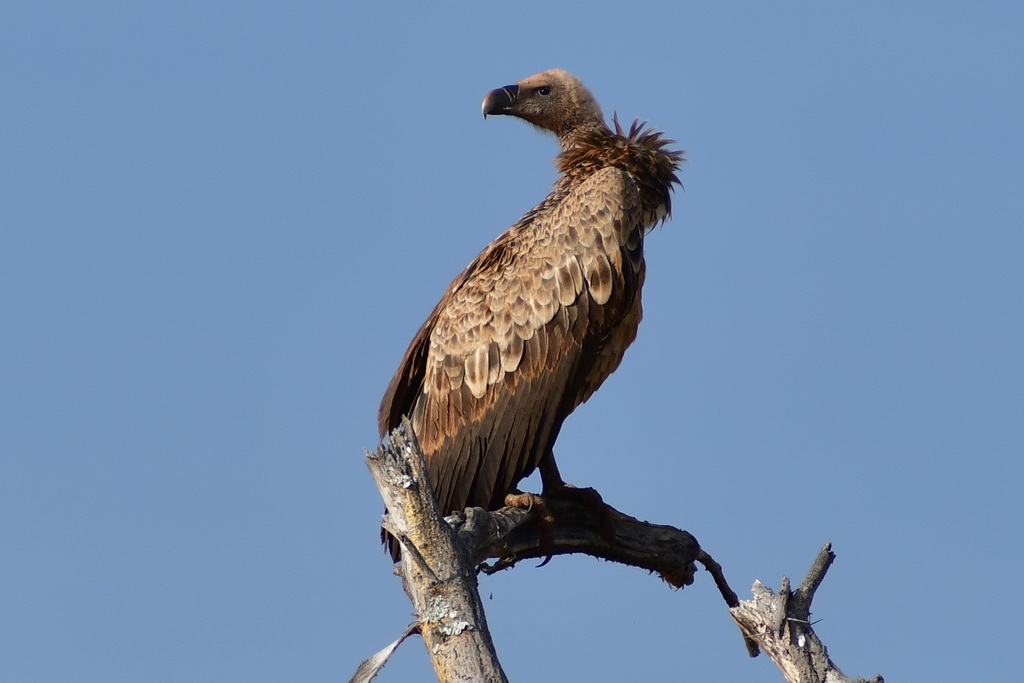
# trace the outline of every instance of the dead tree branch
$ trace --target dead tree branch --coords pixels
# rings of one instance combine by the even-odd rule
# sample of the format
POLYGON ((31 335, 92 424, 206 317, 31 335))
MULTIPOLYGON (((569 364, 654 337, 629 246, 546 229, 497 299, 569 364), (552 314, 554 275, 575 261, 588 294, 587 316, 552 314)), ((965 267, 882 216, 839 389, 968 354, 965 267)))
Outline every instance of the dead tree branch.
MULTIPOLYGON (((508 507, 492 512, 472 507, 443 521, 432 495, 423 458, 407 421, 375 453, 367 454, 367 463, 389 510, 384 523, 389 532, 401 541, 403 558, 400 569, 405 590, 413 602, 418 619, 400 639, 363 663, 351 682, 362 683, 374 677, 403 638, 417 630, 422 636, 440 681, 505 681, 487 626, 477 588, 476 570, 491 573, 506 569, 523 560, 570 553, 583 553, 656 572, 676 590, 692 583, 698 562, 708 570, 729 607, 740 604, 718 565, 690 533, 677 528, 640 521, 602 503, 593 504, 577 498, 544 500, 545 516, 536 510, 508 507)), ((748 650, 756 647, 748 640, 748 650)))
MULTIPOLYGON (((386 521, 389 531, 401 541, 403 561, 400 565, 404 588, 412 601, 418 618, 418 630, 425 643, 439 681, 445 683, 457 681, 508 682, 497 659, 487 625, 477 586, 474 556, 461 547, 452 528, 444 522, 430 488, 424 460, 410 425, 405 420, 404 427, 393 431, 386 446, 367 456, 366 460, 389 511, 386 521)), ((360 668, 363 677, 352 679, 369 681, 386 661, 385 655, 376 667, 360 668)))
POLYGON ((777 594, 757 580, 753 586, 754 600, 741 602, 729 611, 747 638, 757 643, 779 668, 789 683, 885 683, 880 675, 869 680, 848 678, 829 658, 827 649, 814 632, 810 619, 810 609, 813 598, 835 556, 827 542, 819 553, 807 575, 796 591, 791 591, 788 577, 782 577, 780 590, 777 594))

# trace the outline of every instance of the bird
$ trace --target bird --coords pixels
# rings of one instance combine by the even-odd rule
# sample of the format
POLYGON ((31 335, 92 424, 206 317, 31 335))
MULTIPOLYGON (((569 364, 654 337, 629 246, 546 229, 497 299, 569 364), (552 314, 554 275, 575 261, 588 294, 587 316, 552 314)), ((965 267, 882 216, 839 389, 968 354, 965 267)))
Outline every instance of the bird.
MULTIPOLYGON (((626 130, 615 115, 610 128, 593 94, 574 74, 553 68, 489 92, 481 104, 484 118, 498 115, 519 118, 556 137, 561 152, 555 159, 558 176, 548 196, 492 242, 454 279, 412 340, 381 401, 377 421, 382 439, 408 417, 425 458, 433 492, 443 515, 471 507, 499 509, 521 480, 540 468, 543 497, 557 496, 572 488, 562 480, 552 451, 564 420, 616 370, 635 337, 642 315, 641 294, 645 278, 644 241, 648 232, 668 218, 683 152, 668 149, 675 141, 636 121, 626 130)), ((400 544, 382 529, 382 538, 395 562, 401 560, 400 544)))

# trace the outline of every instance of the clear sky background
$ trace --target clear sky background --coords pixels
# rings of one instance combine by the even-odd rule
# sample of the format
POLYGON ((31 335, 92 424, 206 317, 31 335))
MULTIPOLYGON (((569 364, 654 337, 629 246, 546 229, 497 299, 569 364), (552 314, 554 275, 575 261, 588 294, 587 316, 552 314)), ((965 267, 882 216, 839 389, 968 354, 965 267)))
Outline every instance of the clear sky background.
MULTIPOLYGON (((412 611, 376 539, 381 504, 362 457, 375 444, 377 403, 408 342, 447 284, 485 245, 543 197, 554 179, 555 142, 517 120, 479 117, 480 100, 491 89, 556 65, 579 74, 611 115, 649 120, 688 151, 674 219, 649 237, 644 323, 621 368, 567 423, 555 450, 567 481, 597 487, 611 504, 638 517, 695 533, 744 598, 756 578, 777 587, 782 574, 799 580, 825 540, 839 555, 814 603, 817 629, 846 673, 895 681, 1014 680, 1019 676, 1024 447, 1024 2, 1003 2, 303 3, 6 1, 0 8, 0 675, 3 681, 337 681, 402 632, 412 611)), ((779 681, 767 658, 750 660, 708 574, 678 593, 645 572, 583 557, 563 557, 480 580, 503 667, 514 681, 618 680, 779 681)), ((417 638, 403 645, 379 681, 431 680, 426 652, 417 638)))

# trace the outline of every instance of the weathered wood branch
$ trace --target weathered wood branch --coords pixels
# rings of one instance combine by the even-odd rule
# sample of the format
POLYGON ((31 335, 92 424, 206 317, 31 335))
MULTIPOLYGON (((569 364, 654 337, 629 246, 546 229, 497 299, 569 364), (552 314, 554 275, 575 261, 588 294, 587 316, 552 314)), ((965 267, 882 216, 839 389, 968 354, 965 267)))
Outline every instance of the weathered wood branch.
MULTIPOLYGON (((366 460, 389 511, 385 521, 389 531, 401 541, 403 560, 400 567, 404 588, 412 601, 418 618, 418 630, 425 643, 439 681, 445 683, 457 681, 508 682, 497 658, 487 625, 478 590, 473 555, 462 548, 452 528, 444 522, 430 488, 424 460, 407 419, 402 427, 391 432, 388 444, 367 455, 366 460)), ((386 655, 375 668, 360 668, 362 677, 352 681, 370 680, 386 661, 386 655)))
POLYGON ((754 600, 741 602, 730 610, 733 618, 747 637, 758 644, 779 668, 789 683, 885 683, 880 675, 868 680, 848 678, 829 658, 827 649, 815 633, 810 622, 810 609, 813 598, 835 556, 827 542, 819 553, 799 588, 791 592, 789 579, 783 576, 779 593, 775 593, 757 580, 753 586, 754 600))
MULTIPOLYGON (((422 635, 439 680, 506 681, 496 657, 477 590, 476 568, 488 574, 512 567, 521 560, 570 553, 583 553, 656 572, 675 589, 693 583, 697 562, 708 570, 730 608, 740 604, 718 565, 690 533, 670 526, 650 524, 631 517, 600 502, 598 497, 544 499, 543 510, 508 507, 491 512, 472 507, 443 521, 433 498, 423 459, 407 421, 374 454, 367 454, 367 463, 389 510, 383 524, 402 544, 403 561, 400 567, 404 587, 415 607, 418 619, 401 638, 417 630, 422 635)), ((362 664, 352 682, 369 681, 382 667, 401 639, 362 664)), ((748 640, 748 650, 757 648, 748 640)))
POLYGON ((413 632, 421 633, 439 681, 506 681, 489 634, 476 582, 477 570, 489 573, 507 569, 522 560, 569 553, 583 553, 656 572, 675 589, 692 584, 697 563, 703 564, 712 575, 744 637, 751 657, 762 647, 790 683, 884 683, 880 675, 869 680, 848 678, 832 661, 809 621, 811 602, 835 556, 826 543, 799 588, 793 592, 785 576, 778 595, 758 581, 753 586, 754 600, 740 602, 728 585, 720 567, 688 532, 673 527, 642 522, 599 502, 599 496, 544 499, 542 509, 507 507, 491 513, 474 507, 443 520, 432 495, 424 460, 408 422, 366 460, 389 509, 383 524, 402 544, 403 561, 397 570, 419 617, 398 640, 363 663, 351 681, 365 683, 374 677, 400 642, 413 632))
MULTIPOLYGON (((676 589, 692 584, 696 568, 694 562, 705 557, 696 539, 688 532, 668 526, 650 524, 624 514, 607 505, 596 506, 574 499, 548 499, 545 506, 552 517, 546 521, 532 511, 509 507, 489 513, 484 512, 494 527, 479 538, 477 561, 482 563, 489 559, 496 559, 492 565, 481 564, 481 571, 491 573, 510 568, 522 560, 572 553, 582 553, 655 572, 676 589)), ((461 529, 460 520, 454 519, 457 529, 461 529)))

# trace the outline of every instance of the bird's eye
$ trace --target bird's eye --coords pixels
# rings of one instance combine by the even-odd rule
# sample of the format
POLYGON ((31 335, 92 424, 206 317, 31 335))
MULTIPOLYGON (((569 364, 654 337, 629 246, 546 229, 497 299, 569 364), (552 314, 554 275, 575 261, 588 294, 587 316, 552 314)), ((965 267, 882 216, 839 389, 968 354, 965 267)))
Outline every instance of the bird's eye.
POLYGON ((542 86, 536 89, 537 94, 543 97, 550 95, 551 91, 551 87, 547 86, 542 86))

